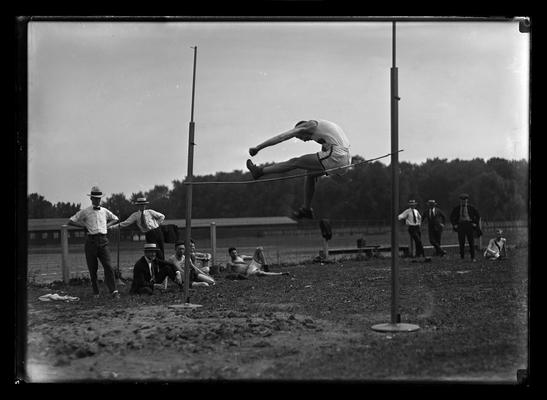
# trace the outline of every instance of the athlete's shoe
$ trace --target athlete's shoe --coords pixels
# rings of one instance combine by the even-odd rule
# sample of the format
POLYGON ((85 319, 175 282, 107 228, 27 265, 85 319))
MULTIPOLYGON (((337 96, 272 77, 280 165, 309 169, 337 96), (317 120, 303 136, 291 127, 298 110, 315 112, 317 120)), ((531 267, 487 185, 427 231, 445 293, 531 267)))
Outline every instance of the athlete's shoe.
POLYGON ((293 217, 297 219, 307 218, 312 219, 314 218, 313 208, 308 208, 300 207, 297 211, 293 212, 293 217))
POLYGON ((263 174, 262 168, 253 164, 251 160, 249 158, 246 163, 247 168, 248 168, 252 175, 255 180, 261 177, 263 174))

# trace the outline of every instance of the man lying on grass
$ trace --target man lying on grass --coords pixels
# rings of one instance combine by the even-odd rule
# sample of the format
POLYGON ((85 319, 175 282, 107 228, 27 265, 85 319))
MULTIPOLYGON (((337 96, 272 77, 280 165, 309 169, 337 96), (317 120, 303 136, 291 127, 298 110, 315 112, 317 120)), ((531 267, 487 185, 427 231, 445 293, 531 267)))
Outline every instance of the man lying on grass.
POLYGON ((269 272, 269 268, 264 255, 263 248, 261 247, 257 247, 253 256, 238 255, 236 247, 230 247, 228 250, 231 260, 227 264, 227 269, 230 274, 226 277, 234 279, 245 279, 250 276, 274 276, 289 275, 289 272, 269 272))

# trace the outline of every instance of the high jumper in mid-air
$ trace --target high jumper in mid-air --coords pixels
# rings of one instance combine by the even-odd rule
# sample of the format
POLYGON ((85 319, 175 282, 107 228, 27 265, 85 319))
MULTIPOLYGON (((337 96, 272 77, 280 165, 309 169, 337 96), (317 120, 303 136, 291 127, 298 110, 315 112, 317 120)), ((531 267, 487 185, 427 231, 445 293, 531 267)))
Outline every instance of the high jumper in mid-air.
POLYGON ((282 173, 297 169, 305 169, 308 174, 305 179, 305 192, 304 203, 298 210, 293 213, 293 217, 298 219, 305 218, 315 218, 311 207, 317 178, 323 175, 329 175, 341 176, 347 172, 347 166, 351 165, 350 144, 343 130, 335 123, 325 120, 299 121, 294 128, 273 137, 254 147, 249 148, 249 155, 254 156, 261 150, 295 137, 305 142, 311 140, 321 144, 321 151, 316 153, 308 154, 293 158, 286 161, 262 167, 254 164, 249 158, 247 162, 247 167, 255 180, 265 175, 282 173), (341 168, 332 172, 325 172, 334 168, 341 168))

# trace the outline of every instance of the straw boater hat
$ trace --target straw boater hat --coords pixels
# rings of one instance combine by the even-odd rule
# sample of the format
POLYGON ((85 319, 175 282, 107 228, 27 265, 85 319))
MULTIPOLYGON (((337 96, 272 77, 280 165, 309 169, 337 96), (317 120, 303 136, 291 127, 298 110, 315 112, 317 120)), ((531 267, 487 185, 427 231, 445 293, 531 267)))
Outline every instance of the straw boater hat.
POLYGON ((138 205, 142 205, 149 204, 149 203, 145 197, 139 197, 141 198, 137 198, 135 202, 132 204, 138 205))
POLYGON ((100 188, 97 186, 93 186, 91 189, 90 194, 88 194, 89 197, 96 198, 102 198, 104 195, 100 188))
POLYGON ((161 250, 157 247, 156 243, 145 243, 144 246, 144 251, 159 251, 161 250))
POLYGON ((433 205, 433 206, 437 205, 436 201, 434 200, 428 200, 428 205, 433 205))
POLYGON ((412 199, 408 201, 408 205, 417 205, 417 202, 414 200, 412 199))

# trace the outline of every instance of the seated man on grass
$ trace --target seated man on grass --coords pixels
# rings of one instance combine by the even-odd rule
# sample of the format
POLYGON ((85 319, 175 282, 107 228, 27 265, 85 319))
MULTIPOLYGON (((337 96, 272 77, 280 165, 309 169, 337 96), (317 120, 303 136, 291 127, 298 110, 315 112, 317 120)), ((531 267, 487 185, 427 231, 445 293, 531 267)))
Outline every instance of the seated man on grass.
POLYGON ((136 263, 133 270, 133 279, 130 294, 145 294, 152 295, 154 289, 158 283, 166 281, 169 278, 181 286, 182 282, 181 274, 176 270, 175 265, 170 262, 159 259, 158 255, 161 250, 155 243, 144 243, 144 256, 139 259, 136 263))
POLYGON ((198 261, 201 262, 201 267, 200 265, 199 270, 207 274, 210 274, 210 266, 209 264, 212 258, 211 254, 209 253, 200 252, 196 251, 196 245, 193 239, 190 239, 190 251, 194 265, 198 265, 198 261))
MULTIPOLYGON (((196 266, 194 261, 191 259, 194 257, 190 257, 190 264, 191 268, 190 273, 190 286, 193 287, 206 286, 215 285, 215 280, 206 272, 200 268, 196 266)), ((177 270, 181 274, 183 281, 185 276, 184 270, 185 271, 185 242, 177 242, 175 245, 175 254, 171 255, 167 260, 174 264, 177 270)), ((165 287, 167 284, 167 280, 164 281, 165 287)))
POLYGON ((502 237, 503 232, 500 228, 496 232, 496 237, 490 240, 486 249, 484 253, 484 258, 492 260, 501 260, 507 258, 506 245, 506 238, 502 237))
POLYGON ((244 279, 250 276, 274 276, 289 275, 289 272, 269 272, 269 268, 266 262, 262 247, 257 247, 253 256, 238 255, 236 247, 230 247, 228 250, 231 260, 227 263, 227 270, 230 274, 227 278, 244 279))

